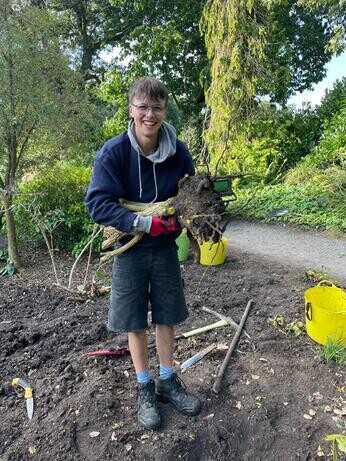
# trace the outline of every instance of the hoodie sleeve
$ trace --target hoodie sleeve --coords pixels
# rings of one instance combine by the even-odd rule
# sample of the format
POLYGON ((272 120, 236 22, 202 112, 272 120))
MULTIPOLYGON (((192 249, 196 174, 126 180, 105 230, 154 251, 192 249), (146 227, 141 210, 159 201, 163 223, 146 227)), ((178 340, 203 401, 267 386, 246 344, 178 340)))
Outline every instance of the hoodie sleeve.
POLYGON ((185 145, 180 141, 177 141, 181 144, 183 152, 184 152, 184 160, 183 169, 182 167, 183 172, 182 177, 186 174, 189 174, 187 175, 191 176, 195 175, 195 169, 193 161, 191 155, 185 145))
POLYGON ((109 160, 110 157, 105 150, 101 150, 95 159, 93 172, 91 180, 85 199, 85 204, 92 219, 97 223, 106 226, 112 226, 124 232, 131 232, 136 215, 118 204, 118 199, 124 196, 124 189, 120 175, 121 167, 114 162, 109 160))
POLYGON ((189 174, 187 175, 191 176, 195 175, 195 170, 193 162, 190 154, 188 153, 187 157, 186 155, 185 166, 185 173, 183 174, 189 174))

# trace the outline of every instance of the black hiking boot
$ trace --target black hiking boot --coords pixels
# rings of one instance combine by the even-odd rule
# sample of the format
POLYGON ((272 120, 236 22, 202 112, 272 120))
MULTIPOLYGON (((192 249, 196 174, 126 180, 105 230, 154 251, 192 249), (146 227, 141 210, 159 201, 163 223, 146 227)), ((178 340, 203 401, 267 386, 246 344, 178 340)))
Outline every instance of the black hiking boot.
POLYGON ((185 385, 181 379, 174 373, 170 378, 166 379, 159 379, 157 387, 156 394, 158 400, 164 403, 171 403, 177 410, 183 414, 190 416, 195 416, 200 412, 201 408, 201 404, 200 400, 196 397, 187 393, 185 385))
POLYGON ((156 402, 155 389, 155 383, 152 379, 147 383, 143 384, 139 383, 138 386, 138 420, 141 425, 146 429, 151 430, 155 430, 159 428, 161 423, 161 419, 158 410, 156 402))

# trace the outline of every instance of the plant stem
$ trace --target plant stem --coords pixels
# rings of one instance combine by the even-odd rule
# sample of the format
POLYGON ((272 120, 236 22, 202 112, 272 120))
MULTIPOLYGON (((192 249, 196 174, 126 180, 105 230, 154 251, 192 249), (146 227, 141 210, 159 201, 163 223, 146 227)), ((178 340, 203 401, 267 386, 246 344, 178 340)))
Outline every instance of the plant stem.
MULTIPOLYGON (((83 254, 89 246, 92 247, 92 243, 95 238, 99 235, 103 228, 100 228, 96 234, 95 233, 97 226, 95 223, 93 230, 92 236, 80 253, 76 259, 71 269, 69 280, 68 288, 71 288, 72 283, 72 279, 73 273, 78 262, 83 254)), ((86 271, 87 269, 88 272, 90 263, 91 252, 90 250, 87 268, 86 271)))

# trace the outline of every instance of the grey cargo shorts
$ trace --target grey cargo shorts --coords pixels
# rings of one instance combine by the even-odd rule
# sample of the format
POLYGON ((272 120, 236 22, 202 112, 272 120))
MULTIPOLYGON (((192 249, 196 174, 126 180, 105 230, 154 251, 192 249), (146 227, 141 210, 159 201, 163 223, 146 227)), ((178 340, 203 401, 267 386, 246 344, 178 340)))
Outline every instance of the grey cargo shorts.
POLYGON ((113 264, 112 283, 110 306, 107 326, 110 331, 120 332, 139 331, 147 328, 148 306, 150 301, 152 313, 152 323, 173 326, 182 322, 189 316, 184 296, 180 268, 177 253, 177 248, 174 244, 158 247, 144 247, 136 246, 120 255, 115 256, 113 264))

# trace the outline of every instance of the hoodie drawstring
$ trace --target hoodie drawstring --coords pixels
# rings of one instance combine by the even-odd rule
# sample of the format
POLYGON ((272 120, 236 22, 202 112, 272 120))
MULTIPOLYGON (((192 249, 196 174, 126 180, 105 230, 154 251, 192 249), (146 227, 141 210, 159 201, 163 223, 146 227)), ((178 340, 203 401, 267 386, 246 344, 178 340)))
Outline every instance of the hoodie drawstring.
POLYGON ((156 175, 155 163, 153 163, 153 172, 155 188, 155 195, 154 199, 149 203, 154 203, 156 201, 158 194, 157 182, 156 175))
POLYGON ((141 199, 142 195, 142 187, 141 172, 141 168, 140 155, 138 150, 137 152, 138 168, 139 184, 139 196, 141 199))
MULTIPOLYGON (((141 199, 142 195, 142 188, 141 169, 141 164, 140 155, 138 151, 137 152, 138 168, 139 188, 139 196, 141 199)), ((155 189, 155 196, 153 200, 149 203, 154 203, 156 200, 158 196, 158 188, 157 183, 155 163, 152 163, 153 167, 153 173, 155 189)))

